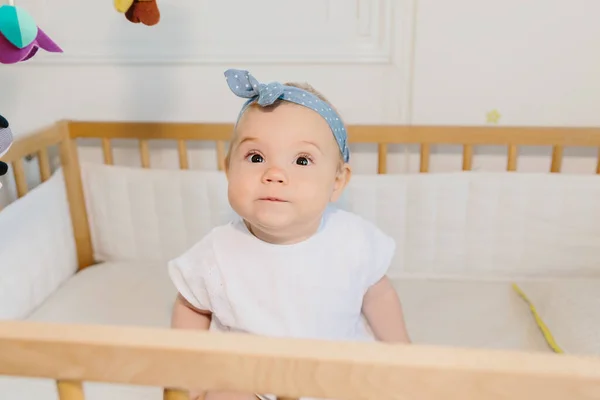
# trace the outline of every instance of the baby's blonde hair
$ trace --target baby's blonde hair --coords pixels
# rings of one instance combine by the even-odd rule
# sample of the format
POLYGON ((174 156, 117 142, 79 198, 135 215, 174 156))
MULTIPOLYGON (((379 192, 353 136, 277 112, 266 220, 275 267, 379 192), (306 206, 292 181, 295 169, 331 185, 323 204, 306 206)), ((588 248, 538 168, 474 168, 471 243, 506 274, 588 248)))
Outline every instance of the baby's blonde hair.
MULTIPOLYGON (((339 116, 339 113, 327 98, 323 94, 307 83, 289 82, 283 84, 286 86, 295 87, 306 91, 316 96, 334 110, 339 116)), ((225 159, 225 165, 229 166, 232 147, 235 141, 236 135, 236 130, 235 127, 230 140, 227 153, 225 159)), ((249 109, 252 107, 261 107, 265 109, 273 109, 277 107, 282 104, 286 100, 278 99, 272 104, 264 107, 260 106, 253 102, 248 108, 249 109)), ((340 149, 339 156, 340 154, 341 165, 343 165, 343 155, 340 149)))

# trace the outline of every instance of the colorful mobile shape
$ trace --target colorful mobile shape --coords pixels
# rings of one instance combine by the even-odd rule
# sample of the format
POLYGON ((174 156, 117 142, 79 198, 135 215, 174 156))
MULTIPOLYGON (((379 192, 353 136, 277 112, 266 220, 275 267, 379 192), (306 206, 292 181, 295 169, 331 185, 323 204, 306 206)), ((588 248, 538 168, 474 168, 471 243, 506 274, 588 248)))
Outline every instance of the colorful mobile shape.
POLYGON ((62 49, 53 41, 49 37, 44 31, 37 26, 32 16, 22 8, 14 5, 14 1, 10 0, 8 5, 4 5, 0 6, 0 63, 5 64, 12 64, 25 61, 30 59, 37 53, 40 48, 49 52, 63 53, 62 49))

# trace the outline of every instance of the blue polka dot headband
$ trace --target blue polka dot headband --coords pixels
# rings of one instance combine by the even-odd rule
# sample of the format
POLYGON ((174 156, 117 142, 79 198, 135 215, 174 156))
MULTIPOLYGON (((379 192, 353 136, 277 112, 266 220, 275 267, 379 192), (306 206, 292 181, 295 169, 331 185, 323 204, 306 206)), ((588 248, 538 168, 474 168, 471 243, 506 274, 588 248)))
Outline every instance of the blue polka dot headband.
POLYGON ((350 157, 347 142, 347 134, 346 129, 339 115, 326 103, 313 94, 302 89, 296 87, 284 85, 278 82, 272 82, 267 84, 258 82, 248 71, 234 69, 230 69, 224 72, 229 87, 236 96, 250 99, 244 105, 238 116, 238 120, 249 105, 255 103, 261 106, 268 106, 272 104, 278 99, 298 104, 311 109, 323 117, 329 125, 343 156, 345 162, 348 162, 350 157))

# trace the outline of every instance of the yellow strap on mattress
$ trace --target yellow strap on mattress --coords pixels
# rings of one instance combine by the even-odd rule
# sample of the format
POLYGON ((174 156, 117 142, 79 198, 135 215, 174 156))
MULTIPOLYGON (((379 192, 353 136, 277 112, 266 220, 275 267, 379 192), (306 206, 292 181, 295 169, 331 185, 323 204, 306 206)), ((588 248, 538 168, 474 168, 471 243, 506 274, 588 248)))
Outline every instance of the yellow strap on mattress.
POLYGON ((513 283, 512 286, 514 290, 518 293, 529 306, 532 313, 535 319, 537 325, 541 331, 546 341, 553 351, 557 353, 565 353, 556 342, 551 332, 540 316, 536 309, 534 305, 529 299, 520 287, 515 283, 513 283))

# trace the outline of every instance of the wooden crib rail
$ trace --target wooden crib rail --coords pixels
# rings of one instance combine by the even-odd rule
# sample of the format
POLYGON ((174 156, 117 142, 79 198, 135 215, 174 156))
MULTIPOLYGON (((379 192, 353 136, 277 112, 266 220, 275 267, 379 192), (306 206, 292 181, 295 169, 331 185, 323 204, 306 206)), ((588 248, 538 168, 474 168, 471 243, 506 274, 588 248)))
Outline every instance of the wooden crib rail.
POLYGON ((174 388, 201 388, 205 390, 228 390, 255 393, 273 393, 283 396, 299 397, 304 396, 350 400, 379 399, 461 400, 468 399, 502 400, 561 399, 600 399, 600 359, 577 357, 562 354, 530 353, 374 343, 349 343, 269 338, 246 335, 134 327, 68 325, 18 321, 0 322, 0 375, 57 379, 61 388, 61 400, 84 399, 78 382, 89 381, 174 388))
POLYGON ((50 164, 49 147, 58 146, 60 157, 60 163, 64 176, 69 207, 78 256, 79 267, 84 268, 94 263, 92 246, 82 184, 76 138, 71 138, 69 131, 69 123, 65 121, 59 121, 51 126, 29 135, 15 139, 13 144, 7 154, 3 157, 3 161, 11 163, 15 181, 17 197, 21 198, 29 192, 29 187, 24 165, 24 159, 29 156, 37 156, 39 165, 40 181, 43 182, 50 178, 52 169, 50 164))
POLYGON ((16 139, 7 154, 3 156, 2 160, 11 165, 15 181, 17 197, 20 198, 25 195, 29 191, 24 162, 27 157, 36 155, 38 157, 40 178, 42 182, 47 180, 51 174, 51 167, 49 157, 49 148, 56 145, 60 145, 68 136, 59 124, 54 124, 25 137, 16 139))
POLYGON ((205 123, 164 123, 142 122, 91 122, 69 121, 69 131, 72 138, 100 138, 102 142, 102 147, 104 163, 108 165, 113 165, 112 145, 111 141, 117 139, 139 139, 139 144, 142 168, 150 168, 149 140, 177 140, 180 169, 188 169, 189 165, 186 141, 211 141, 216 142, 217 156, 217 168, 223 171, 226 152, 225 144, 230 138, 233 131, 233 124, 205 123))
POLYGON ((600 175, 600 128, 540 127, 499 127, 477 126, 350 126, 348 130, 350 143, 378 143, 379 173, 385 173, 386 169, 385 164, 388 144, 418 144, 420 148, 420 172, 424 173, 429 171, 431 145, 463 145, 463 151, 462 170, 468 171, 472 169, 474 145, 486 145, 505 146, 507 150, 506 171, 516 171, 517 167, 518 148, 524 146, 552 146, 553 151, 550 167, 550 172, 556 173, 561 171, 563 153, 564 147, 593 147, 598 149, 596 168, 596 173, 600 175))
MULTIPOLYGON (((507 154, 506 171, 517 171, 518 148, 525 146, 551 146, 553 150, 549 172, 561 172, 563 151, 566 146, 598 148, 598 159, 595 173, 600 174, 600 128, 574 127, 545 127, 449 126, 363 125, 349 125, 348 130, 350 143, 366 143, 378 145, 378 173, 386 173, 388 148, 389 144, 416 144, 420 146, 420 172, 428 172, 430 163, 430 149, 432 145, 463 145, 462 170, 472 170, 474 147, 478 145, 506 146, 507 154)), ((177 141, 181 169, 187 169, 189 164, 185 142, 192 140, 217 142, 217 168, 223 170, 225 155, 225 144, 229 139, 233 130, 233 124, 219 123, 120 122, 69 121, 69 130, 72 138, 102 138, 104 158, 105 164, 113 164, 111 139, 139 139, 142 167, 149 168, 148 141, 165 139, 177 141)))

